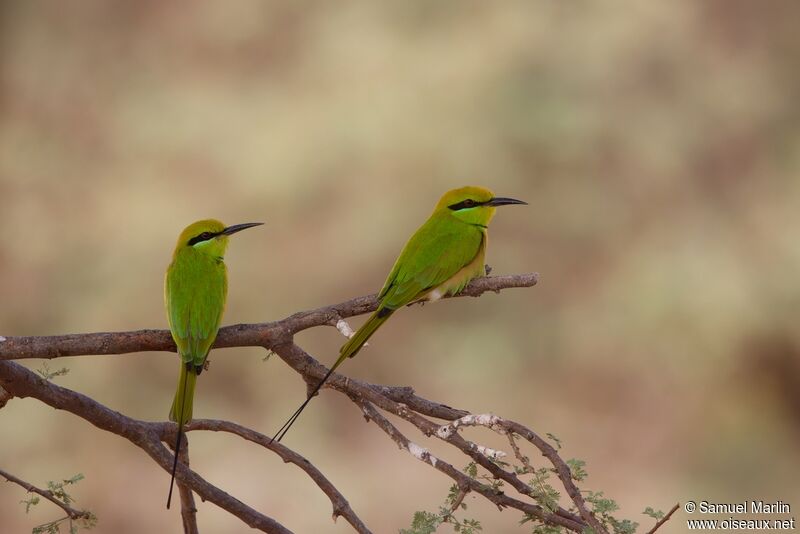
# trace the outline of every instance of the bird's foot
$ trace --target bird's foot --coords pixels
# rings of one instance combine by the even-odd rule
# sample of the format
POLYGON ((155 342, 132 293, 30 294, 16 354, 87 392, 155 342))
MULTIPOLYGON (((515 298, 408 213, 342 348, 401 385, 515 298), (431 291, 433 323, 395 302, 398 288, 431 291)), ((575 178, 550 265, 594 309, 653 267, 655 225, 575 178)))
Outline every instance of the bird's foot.
POLYGON ((485 273, 487 277, 490 274, 492 270, 492 268, 490 265, 486 264, 485 264, 485 273))

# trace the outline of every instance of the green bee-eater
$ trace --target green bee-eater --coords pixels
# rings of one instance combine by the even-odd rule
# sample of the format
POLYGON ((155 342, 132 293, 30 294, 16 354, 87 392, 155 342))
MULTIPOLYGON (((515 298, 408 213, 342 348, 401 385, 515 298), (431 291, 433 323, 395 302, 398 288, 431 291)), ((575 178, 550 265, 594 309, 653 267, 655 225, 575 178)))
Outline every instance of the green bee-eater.
POLYGON ((209 219, 196 222, 185 228, 179 237, 165 276, 165 302, 170 329, 181 359, 180 372, 176 393, 169 415, 170 420, 178 423, 178 431, 167 508, 170 504, 183 427, 192 417, 193 398, 197 376, 202 372, 210 348, 215 340, 225 307, 227 291, 227 277, 224 256, 228 243, 228 236, 261 223, 247 223, 227 227, 218 220, 209 219))
POLYGON ((444 296, 457 294, 474 278, 485 275, 485 252, 488 240, 488 226, 494 215, 497 206, 527 203, 513 198, 495 197, 491 191, 482 187, 468 186, 449 191, 442 196, 432 214, 410 239, 397 259, 378 296, 379 302, 378 308, 341 349, 339 358, 294 414, 281 428, 273 439, 280 441, 311 399, 335 370, 345 359, 355 356, 364 344, 385 321, 399 308, 417 301, 436 301, 444 296))

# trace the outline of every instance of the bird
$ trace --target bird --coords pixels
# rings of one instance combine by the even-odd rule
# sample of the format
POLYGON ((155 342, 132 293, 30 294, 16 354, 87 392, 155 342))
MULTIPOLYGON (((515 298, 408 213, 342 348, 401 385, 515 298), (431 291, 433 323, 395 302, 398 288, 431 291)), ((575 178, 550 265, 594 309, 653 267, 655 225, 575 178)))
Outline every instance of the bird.
POLYGON ((165 275, 165 304, 170 331, 180 357, 180 373, 176 392, 169 414, 169 419, 179 424, 167 504, 169 510, 184 425, 192 419, 193 398, 197 378, 204 369, 209 351, 216 337, 224 311, 227 293, 227 274, 224 258, 230 236, 238 232, 264 223, 248 223, 226 226, 216 219, 207 219, 192 223, 181 232, 165 275))
POLYGON ((331 375, 346 359, 354 357, 377 330, 399 308, 415 302, 433 302, 445 296, 458 294, 473 278, 486 275, 485 255, 488 239, 488 226, 499 206, 528 203, 513 198, 495 197, 489 189, 476 186, 466 186, 448 191, 441 197, 429 218, 413 235, 402 250, 378 295, 379 304, 376 310, 369 318, 340 349, 339 357, 324 377, 311 391, 307 398, 272 438, 271 442, 275 440, 280 441, 318 391, 331 375))

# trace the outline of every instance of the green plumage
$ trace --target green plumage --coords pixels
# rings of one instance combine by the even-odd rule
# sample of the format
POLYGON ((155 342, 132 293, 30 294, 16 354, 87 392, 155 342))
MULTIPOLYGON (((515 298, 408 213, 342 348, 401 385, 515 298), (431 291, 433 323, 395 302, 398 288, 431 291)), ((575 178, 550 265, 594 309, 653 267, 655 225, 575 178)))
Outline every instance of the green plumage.
POLYGON ((491 191, 480 187, 469 186, 449 191, 440 199, 432 215, 415 233, 404 247, 380 291, 378 308, 348 341, 341 347, 339 357, 301 405, 274 436, 279 442, 309 402, 330 376, 347 358, 355 356, 367 341, 390 316, 401 307, 417 301, 425 300, 434 301, 445 296, 457 294, 474 278, 485 275, 485 252, 488 240, 488 226, 495 213, 496 206, 525 203, 516 199, 494 197, 491 191))
POLYGON ((454 217, 445 211, 437 210, 417 231, 408 242, 397 259, 379 294, 380 304, 378 309, 356 333, 340 350, 340 357, 333 368, 338 367, 345 358, 355 356, 364 344, 395 310, 419 300, 436 300, 448 294, 456 294, 473 278, 485 274, 484 256, 487 237, 485 226, 468 223, 454 217), (432 298, 432 293, 437 290, 439 294, 432 298))
POLYGON ((383 315, 379 315, 379 310, 372 314, 369 318, 347 343, 344 344, 340 350, 340 356, 331 368, 334 371, 346 358, 354 356, 372 335, 389 317, 394 310, 385 307, 382 312, 383 315))
POLYGON ((180 371, 176 393, 169 413, 169 419, 182 425, 186 424, 192 419, 193 411, 193 401, 196 382, 198 374, 192 365, 185 364, 181 364, 180 371))
POLYGON ((190 247, 182 247, 176 254, 166 276, 166 301, 170 328, 182 361, 181 375, 169 419, 184 424, 191 420, 195 377, 202 369, 210 348, 215 340, 225 306, 227 291, 227 277, 226 268, 221 256, 214 256, 190 247), (189 379, 185 381, 186 364, 190 364, 189 379), (184 381, 188 384, 183 387, 184 381))
MULTIPOLYGON (((224 259, 229 235, 262 223, 249 223, 227 227, 219 221, 211 219, 196 222, 187 227, 179 236, 172 259, 165 276, 165 302, 170 329, 180 357, 180 373, 174 398, 169 415, 169 419, 178 423, 178 429, 172 475, 174 479, 183 428, 192 418, 194 394, 197 378, 203 370, 208 353, 216 338, 224 310, 227 293, 227 275, 224 259)), ((172 491, 172 482, 166 507, 169 508, 172 491)))

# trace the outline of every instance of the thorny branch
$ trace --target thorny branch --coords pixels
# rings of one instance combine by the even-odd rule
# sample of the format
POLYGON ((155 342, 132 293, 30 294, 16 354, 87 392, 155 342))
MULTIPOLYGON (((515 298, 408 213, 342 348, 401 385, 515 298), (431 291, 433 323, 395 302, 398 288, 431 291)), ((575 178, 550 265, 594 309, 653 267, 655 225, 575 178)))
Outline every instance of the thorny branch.
MULTIPOLYGON (((455 481, 460 493, 476 492, 501 508, 514 508, 552 525, 558 525, 575 532, 581 532, 590 525, 597 534, 607 533, 586 505, 571 476, 569 468, 550 444, 521 424, 492 415, 475 415, 417 396, 412 388, 376 385, 345 377, 336 372, 325 386, 347 395, 360 409, 366 417, 380 428, 400 447, 455 481), (552 464, 579 515, 559 507, 552 512, 537 504, 533 490, 511 470, 503 469, 491 456, 497 452, 463 438, 457 430, 469 426, 483 426, 502 434, 520 436, 537 448, 552 464), (519 493, 519 498, 504 494, 468 476, 407 438, 379 410, 404 419, 429 437, 434 437, 449 444, 519 493), (444 424, 433 422, 430 417, 450 422, 444 424)), ((112 410, 81 394, 48 382, 14 362, 3 360, 125 353, 147 351, 176 351, 168 330, 141 330, 130 332, 97 333, 39 337, 0 337, 0 407, 12 397, 33 397, 56 408, 70 411, 101 429, 120 435, 139 447, 167 472, 171 466, 170 453, 162 443, 174 440, 175 424, 135 420, 112 410)), ((377 306, 376 295, 369 295, 334 305, 297 313, 279 321, 228 326, 221 329, 213 347, 259 346, 276 353, 308 383, 313 383, 327 372, 326 368, 292 341, 295 333, 317 326, 332 326, 344 332, 344 319, 373 311, 377 306)), ((359 534, 370 532, 343 496, 323 474, 305 458, 279 443, 270 443, 267 436, 228 421, 195 420, 185 427, 187 431, 219 431, 231 433, 275 452, 285 461, 299 466, 331 500, 334 518, 341 515, 359 534)), ((196 532, 195 512, 192 492, 228 511, 250 526, 266 532, 289 533, 283 525, 244 504, 208 482, 189 468, 188 457, 179 465, 176 476, 180 489, 185 532, 196 532)), ((486 277, 474 280, 458 295, 477 297, 488 291, 498 292, 502 289, 534 286, 539 279, 536 273, 486 277)))
POLYGON ((53 491, 41 489, 3 470, 0 470, 0 476, 4 478, 8 481, 16 484, 24 488, 30 493, 34 493, 39 495, 58 506, 66 513, 69 519, 74 520, 91 520, 93 516, 90 511, 77 510, 56 497, 53 491))
MULTIPOLYGON (((101 429, 118 435, 128 440, 146 453, 167 472, 171 471, 172 456, 165 446, 161 443, 164 439, 164 429, 171 428, 170 435, 174 438, 175 424, 145 422, 128 417, 105 406, 82 394, 49 382, 17 363, 8 361, 0 361, 0 385, 10 393, 19 398, 32 397, 54 408, 68 411, 101 429)), ((203 499, 211 502, 236 516, 248 525, 266 532, 286 534, 291 532, 275 520, 253 509, 206 481, 179 461, 175 479, 189 487, 203 499)))
POLYGON ((645 534, 654 534, 659 528, 665 524, 678 509, 680 505, 679 503, 676 503, 671 510, 654 525, 651 530, 650 530, 645 534))

